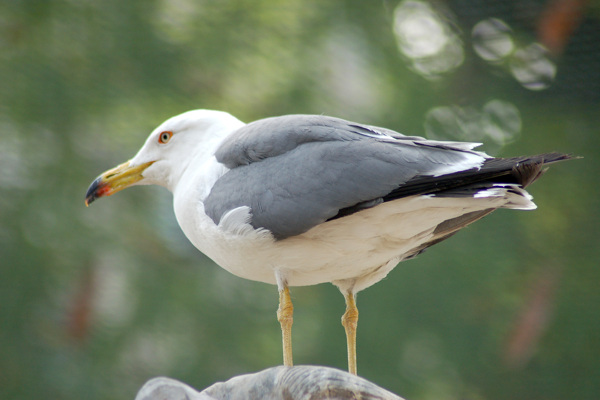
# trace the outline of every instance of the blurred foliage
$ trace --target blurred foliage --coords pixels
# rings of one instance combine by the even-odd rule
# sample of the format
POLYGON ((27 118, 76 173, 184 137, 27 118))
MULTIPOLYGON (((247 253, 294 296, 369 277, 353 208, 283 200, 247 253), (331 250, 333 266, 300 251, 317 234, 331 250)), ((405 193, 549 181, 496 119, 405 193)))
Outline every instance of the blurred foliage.
MULTIPOLYGON (((556 166, 531 189, 540 210, 529 213, 499 211, 392 272, 386 280, 359 294, 359 374, 409 399, 591 399, 600 397, 599 191, 600 57, 600 6, 598 1, 572 0, 487 1, 481 0, 416 1, 298 0, 132 0, 128 1, 6 0, 0 4, 0 399, 128 399, 149 378, 164 374, 200 388, 235 375, 255 371, 281 363, 276 287, 239 279, 218 268, 189 244, 175 222, 168 192, 150 187, 129 190, 86 209, 82 199, 88 184, 99 173, 133 156, 151 129, 170 116, 195 108, 224 109, 246 121, 287 113, 321 113, 387 127, 412 135, 485 142, 484 151, 506 156, 557 150, 586 157, 556 166)), ((294 354, 296 363, 346 367, 344 333, 339 321, 344 299, 331 284, 292 290, 295 303, 294 354)))

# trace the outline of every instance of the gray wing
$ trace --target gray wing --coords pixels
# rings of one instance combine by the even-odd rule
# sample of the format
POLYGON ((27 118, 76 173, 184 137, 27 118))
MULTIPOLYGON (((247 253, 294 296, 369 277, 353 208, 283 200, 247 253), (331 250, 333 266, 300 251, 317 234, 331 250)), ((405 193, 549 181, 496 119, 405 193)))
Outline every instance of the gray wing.
MULTIPOLYGON (((360 124, 333 117, 314 115, 288 115, 260 120, 248 124, 231 135, 224 141, 215 154, 218 161, 222 163, 230 169, 286 153, 305 143, 339 141, 343 142, 352 141, 370 142, 377 141, 412 147, 434 147, 439 149, 452 150, 474 154, 484 157, 489 157, 485 153, 470 151, 481 143, 438 141, 429 140, 416 136, 406 136, 394 131, 384 128, 360 124)), ((443 164, 459 160, 462 155, 452 154, 447 158, 435 152, 435 158, 429 160, 435 164, 443 164)))
POLYGON ((390 194, 419 177, 434 177, 463 170, 475 170, 487 159, 484 154, 468 150, 474 145, 445 142, 431 142, 421 138, 404 136, 392 131, 324 116, 293 115, 260 120, 241 128, 225 140, 216 153, 217 160, 231 169, 215 183, 204 203, 206 212, 217 224, 224 213, 240 206, 251 207, 253 227, 269 229, 277 240, 300 234, 325 221, 379 204, 390 194))

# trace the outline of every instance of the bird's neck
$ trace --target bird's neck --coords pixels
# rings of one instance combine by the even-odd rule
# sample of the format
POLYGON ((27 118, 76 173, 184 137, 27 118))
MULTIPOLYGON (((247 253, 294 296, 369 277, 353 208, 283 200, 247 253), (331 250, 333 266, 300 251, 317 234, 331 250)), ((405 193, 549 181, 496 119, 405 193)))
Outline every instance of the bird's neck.
POLYGON ((169 188, 176 197, 185 192, 193 191, 196 193, 190 193, 195 200, 203 201, 208 195, 213 185, 228 169, 216 160, 214 153, 223 141, 229 134, 229 132, 211 135, 210 138, 202 142, 193 153, 188 162, 179 164, 180 169, 176 172, 172 174, 172 179, 169 188))
MULTIPOLYGON (((229 170, 226 167, 218 162, 214 156, 214 150, 212 154, 208 154, 203 157, 196 157, 182 174, 180 178, 172 189, 173 195, 173 204, 176 218, 182 229, 188 237, 195 237, 195 233, 205 224, 200 219, 204 218, 209 219, 204 213, 203 201, 209 194, 211 189, 219 178, 229 170)), ((193 242, 197 246, 200 244, 193 242)))

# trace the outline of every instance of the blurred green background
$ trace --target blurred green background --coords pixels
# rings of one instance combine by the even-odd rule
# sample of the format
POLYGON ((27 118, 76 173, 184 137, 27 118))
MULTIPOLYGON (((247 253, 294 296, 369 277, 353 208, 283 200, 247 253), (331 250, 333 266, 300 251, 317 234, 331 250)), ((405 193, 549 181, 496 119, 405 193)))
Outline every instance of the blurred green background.
MULTIPOLYGON (((242 280, 220 269, 189 244, 174 221, 170 193, 159 187, 133 188, 85 209, 83 199, 88 185, 99 173, 133 156, 154 127, 170 116, 195 108, 223 109, 246 121, 288 113, 326 114, 438 139, 481 141, 483 150, 500 157, 559 150, 585 157, 553 167, 531 190, 540 209, 534 212, 498 211, 414 260, 402 264, 383 281, 359 294, 360 322, 358 332, 359 374, 408 399, 600 399, 599 151, 600 146, 600 2, 575 0, 484 1, 480 0, 417 1, 301 0, 104 0, 4 0, 0 6, 0 399, 132 399, 140 386, 152 376, 167 375, 200 388, 234 376, 281 364, 280 329, 275 317, 278 290, 273 286, 242 280)), ((294 362, 346 368, 345 339, 340 320, 345 301, 334 286, 294 288, 294 362)))

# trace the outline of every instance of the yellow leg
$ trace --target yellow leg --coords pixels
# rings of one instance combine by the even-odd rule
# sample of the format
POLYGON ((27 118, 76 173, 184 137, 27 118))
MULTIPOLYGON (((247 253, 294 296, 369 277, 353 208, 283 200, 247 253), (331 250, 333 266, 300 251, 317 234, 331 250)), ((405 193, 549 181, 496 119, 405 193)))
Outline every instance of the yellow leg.
POLYGON ((277 317, 281 326, 283 347, 283 360, 284 366, 293 366, 292 353, 292 347, 291 330, 293 322, 293 306, 288 287, 284 285, 284 289, 279 292, 279 307, 277 311, 277 317))
POLYGON ((356 306, 354 293, 350 292, 345 293, 346 306, 346 310, 342 317, 342 324, 345 329, 347 339, 348 361, 348 369, 349 373, 356 375, 357 373, 356 339, 356 333, 358 318, 358 310, 356 306))

